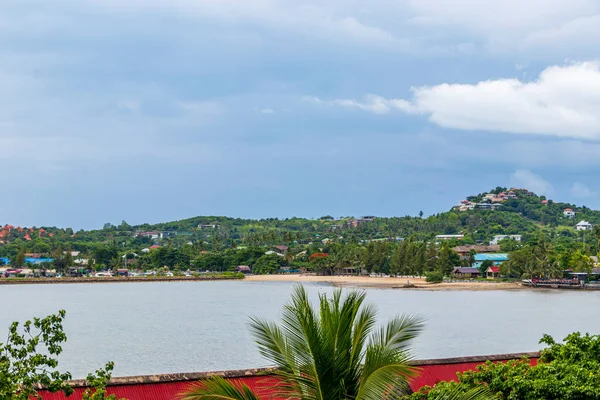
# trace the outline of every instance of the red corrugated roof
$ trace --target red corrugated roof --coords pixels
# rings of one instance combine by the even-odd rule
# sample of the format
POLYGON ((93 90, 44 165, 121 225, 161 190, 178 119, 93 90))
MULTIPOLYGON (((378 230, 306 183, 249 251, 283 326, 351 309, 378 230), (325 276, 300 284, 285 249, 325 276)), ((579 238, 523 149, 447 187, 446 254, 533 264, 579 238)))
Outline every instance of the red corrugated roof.
POLYGON ((497 266, 491 266, 493 267, 489 267, 491 271, 491 272, 495 273, 499 273, 499 267, 497 266))
MULTIPOLYGON (((119 398, 125 398, 129 400, 170 400, 177 399, 178 395, 194 386, 198 382, 182 381, 177 382, 171 382, 144 384, 111 386, 108 389, 108 394, 114 394, 119 398)), ((247 385, 252 389, 261 394, 261 399, 270 400, 278 400, 273 397, 273 390, 279 381, 271 377, 247 377, 236 380, 247 385)), ((74 394, 67 398, 61 393, 53 393, 43 392, 41 393, 43 400, 80 400, 85 389, 81 388, 77 388, 74 394)))
MULTIPOLYGON (((108 386, 108 394, 114 394, 119 398, 125 397, 129 400, 175 400, 177 396, 197 383, 193 381, 177 381, 173 382, 148 383, 108 386)), ((457 377, 457 372, 463 372, 473 370, 483 362, 441 362, 437 364, 430 364, 418 366, 420 374, 410 382, 410 386, 413 391, 417 391, 424 386, 433 386, 441 381, 455 381, 457 377)), ((277 379, 271 376, 249 376, 233 380, 246 384, 260 395, 261 399, 270 400, 284 400, 275 398, 273 394, 278 383, 277 379)), ((76 400, 81 399, 84 388, 77 388, 74 394, 67 399, 62 393, 39 392, 44 400, 76 400)), ((537 364, 537 357, 530 358, 532 366, 537 364)), ((511 359, 494 361, 497 362, 505 362, 511 359)))

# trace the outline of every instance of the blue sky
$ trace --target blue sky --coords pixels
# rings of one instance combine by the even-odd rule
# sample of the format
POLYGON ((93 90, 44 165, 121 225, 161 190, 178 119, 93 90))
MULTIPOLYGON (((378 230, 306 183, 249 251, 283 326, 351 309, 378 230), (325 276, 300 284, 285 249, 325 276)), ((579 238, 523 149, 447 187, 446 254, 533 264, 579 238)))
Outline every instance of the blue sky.
POLYGON ((1 172, 0 223, 87 228, 99 227, 105 222, 158 222, 200 215, 224 215, 242 217, 349 215, 412 215, 445 211, 467 195, 500 185, 525 187, 555 199, 600 208, 600 67, 597 50, 600 45, 600 4, 595 0, 504 0, 374 0, 367 2, 355 0, 52 0, 5 0, 0 18, 0 151, 1 172))

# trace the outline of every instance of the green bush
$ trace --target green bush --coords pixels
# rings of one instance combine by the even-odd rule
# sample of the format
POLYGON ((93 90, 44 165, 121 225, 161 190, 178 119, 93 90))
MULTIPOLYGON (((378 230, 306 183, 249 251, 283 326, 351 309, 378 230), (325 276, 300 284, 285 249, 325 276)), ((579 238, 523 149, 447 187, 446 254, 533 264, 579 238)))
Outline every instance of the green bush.
POLYGON ((426 282, 433 283, 440 283, 442 282, 444 277, 442 273, 437 271, 432 271, 425 274, 426 276, 426 282))
POLYGON ((489 361, 472 371, 457 374, 458 382, 439 382, 433 387, 424 387, 407 398, 411 400, 432 400, 445 399, 449 393, 459 391, 465 393, 475 388, 486 387, 493 393, 491 399, 504 400, 527 400, 600 399, 600 335, 582 335, 577 332, 569 335, 564 339, 564 343, 556 343, 552 337, 545 335, 539 342, 549 346, 541 352, 541 358, 536 366, 530 366, 530 359, 524 358, 503 363, 496 363, 489 361))

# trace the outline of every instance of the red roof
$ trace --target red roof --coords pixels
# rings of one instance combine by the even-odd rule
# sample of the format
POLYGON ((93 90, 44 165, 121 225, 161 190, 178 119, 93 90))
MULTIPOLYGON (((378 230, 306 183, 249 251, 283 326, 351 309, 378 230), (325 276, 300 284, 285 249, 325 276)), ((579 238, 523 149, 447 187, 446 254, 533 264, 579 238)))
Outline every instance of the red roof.
MULTIPOLYGON (((477 357, 470 357, 455 359, 416 361, 415 365, 420 371, 419 375, 410 382, 410 387, 414 392, 425 386, 433 386, 441 381, 454 381, 457 377, 457 372, 462 372, 474 370, 476 366, 481 365, 487 358, 495 362, 503 362, 521 358, 524 354, 477 357)), ((128 378, 133 383, 108 386, 108 394, 115 394, 119 398, 123 397, 129 400, 167 400, 176 399, 178 395, 195 385, 197 381, 185 378, 186 374, 180 374, 184 377, 179 380, 161 381, 160 376, 152 377, 140 377, 128 378)), ((258 393, 263 400, 282 400, 274 397, 274 392, 279 381, 271 375, 257 375, 243 376, 233 380, 247 385, 258 393)), ((40 392, 44 400, 66 400, 65 396, 60 393, 48 393, 40 392)), ((85 388, 77 388, 74 395, 67 399, 79 400, 85 388)), ((531 364, 535 365, 537 361, 537 354, 529 353, 531 364)))
POLYGON ((153 249, 159 248, 162 246, 157 245, 153 245, 148 248, 153 249))
POLYGON ((492 271, 491 272, 495 273, 499 273, 499 266, 492 266, 488 268, 492 271))

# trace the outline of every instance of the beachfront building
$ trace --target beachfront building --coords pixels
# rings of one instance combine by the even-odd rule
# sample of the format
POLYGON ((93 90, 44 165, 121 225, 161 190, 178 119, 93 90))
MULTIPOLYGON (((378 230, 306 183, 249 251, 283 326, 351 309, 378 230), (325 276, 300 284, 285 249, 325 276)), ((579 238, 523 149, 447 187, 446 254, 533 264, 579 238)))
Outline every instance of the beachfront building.
POLYGON ((470 278, 477 278, 480 276, 480 272, 477 268, 467 267, 455 267, 452 272, 452 276, 455 278, 461 279, 470 278))
POLYGON ((511 239, 521 243, 522 239, 522 235, 497 235, 493 237, 493 239, 488 243, 491 245, 498 245, 500 241, 504 240, 505 239, 511 239))
POLYGON ((582 220, 576 225, 576 229, 579 231, 593 230, 593 225, 590 223, 586 221, 582 220))
POLYGON ((251 273, 251 269, 249 266, 245 266, 241 265, 239 267, 238 265, 235 269, 236 272, 240 272, 244 274, 249 274, 251 273))
POLYGON ((480 268, 485 261, 490 261, 493 266, 499 266, 504 262, 509 260, 509 257, 507 253, 479 253, 474 256, 475 261, 473 265, 474 268, 480 268))
POLYGON ((500 275, 499 270, 499 266, 491 266, 486 269, 486 278, 489 279, 499 278, 500 275))

